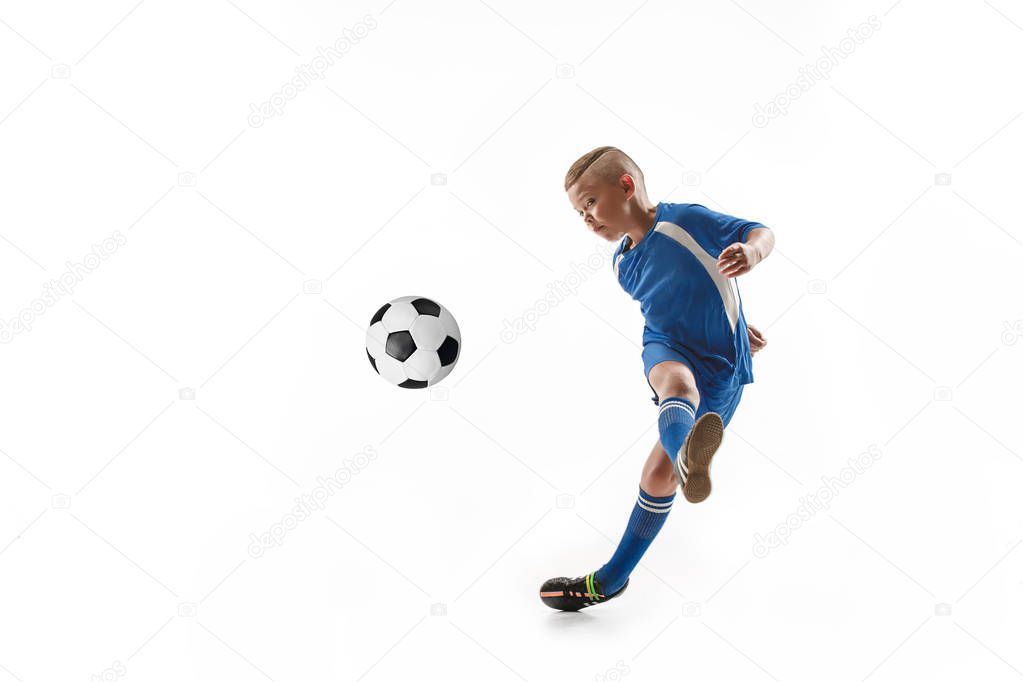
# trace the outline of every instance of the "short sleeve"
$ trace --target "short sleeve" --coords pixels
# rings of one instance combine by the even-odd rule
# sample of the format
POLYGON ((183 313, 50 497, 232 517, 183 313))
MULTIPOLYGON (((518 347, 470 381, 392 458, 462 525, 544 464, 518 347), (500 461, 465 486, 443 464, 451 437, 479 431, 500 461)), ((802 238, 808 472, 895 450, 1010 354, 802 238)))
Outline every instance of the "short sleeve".
POLYGON ((716 257, 728 246, 736 242, 744 242, 752 230, 766 227, 761 223, 742 219, 714 211, 700 204, 689 204, 679 217, 680 225, 690 233, 703 248, 716 257))

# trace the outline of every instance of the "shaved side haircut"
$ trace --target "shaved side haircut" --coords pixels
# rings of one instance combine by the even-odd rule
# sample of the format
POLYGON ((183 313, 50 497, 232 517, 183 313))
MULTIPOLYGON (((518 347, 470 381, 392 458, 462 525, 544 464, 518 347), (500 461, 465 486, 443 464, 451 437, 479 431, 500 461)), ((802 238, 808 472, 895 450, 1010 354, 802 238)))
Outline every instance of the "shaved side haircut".
POLYGON ((612 184, 617 184, 621 176, 625 174, 632 176, 636 183, 638 193, 645 198, 646 194, 643 173, 636 163, 626 154, 618 148, 611 146, 601 146, 590 151, 574 162, 566 174, 564 187, 566 191, 580 179, 587 171, 591 171, 600 181, 612 184))

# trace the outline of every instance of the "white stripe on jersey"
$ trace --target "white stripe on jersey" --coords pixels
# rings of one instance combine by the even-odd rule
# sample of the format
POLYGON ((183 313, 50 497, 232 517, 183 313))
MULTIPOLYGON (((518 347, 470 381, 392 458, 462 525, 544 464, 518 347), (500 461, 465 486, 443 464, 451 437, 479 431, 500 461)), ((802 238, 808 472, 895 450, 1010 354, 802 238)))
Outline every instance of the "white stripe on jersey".
POLYGON ((732 331, 735 332, 739 313, 739 307, 734 283, 719 273, 717 267, 717 260, 701 247, 689 233, 681 227, 673 223, 661 221, 653 229, 672 239, 692 253, 704 268, 718 289, 732 331))

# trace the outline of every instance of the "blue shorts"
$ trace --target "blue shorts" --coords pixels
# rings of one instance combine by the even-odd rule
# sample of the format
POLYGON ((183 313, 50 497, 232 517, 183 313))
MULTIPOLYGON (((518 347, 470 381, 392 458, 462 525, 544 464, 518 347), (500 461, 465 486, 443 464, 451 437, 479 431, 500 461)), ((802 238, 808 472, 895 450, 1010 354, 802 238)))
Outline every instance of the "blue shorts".
MULTIPOLYGON (((697 419, 706 412, 715 412, 721 416, 723 423, 727 426, 741 400, 744 384, 739 384, 733 387, 717 388, 707 387, 696 365, 683 353, 662 343, 652 342, 644 345, 642 355, 645 375, 649 384, 649 374, 654 365, 664 361, 677 361, 689 367, 696 379, 700 400, 696 415, 697 419)), ((659 405, 659 398, 654 390, 653 402, 659 405)))

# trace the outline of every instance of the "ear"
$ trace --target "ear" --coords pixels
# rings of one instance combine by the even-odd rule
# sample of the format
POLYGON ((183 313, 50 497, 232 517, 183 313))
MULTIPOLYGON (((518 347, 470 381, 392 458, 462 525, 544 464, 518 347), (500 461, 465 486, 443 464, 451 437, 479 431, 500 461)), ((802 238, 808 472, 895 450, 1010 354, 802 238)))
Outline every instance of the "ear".
POLYGON ((635 182, 631 175, 627 174, 623 174, 619 180, 619 185, 622 190, 624 190, 625 195, 625 199, 630 199, 635 194, 636 190, 635 182))

